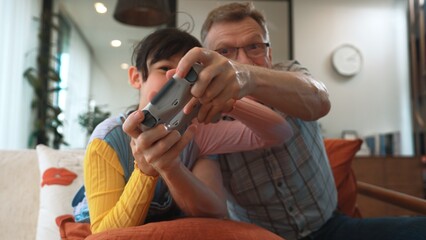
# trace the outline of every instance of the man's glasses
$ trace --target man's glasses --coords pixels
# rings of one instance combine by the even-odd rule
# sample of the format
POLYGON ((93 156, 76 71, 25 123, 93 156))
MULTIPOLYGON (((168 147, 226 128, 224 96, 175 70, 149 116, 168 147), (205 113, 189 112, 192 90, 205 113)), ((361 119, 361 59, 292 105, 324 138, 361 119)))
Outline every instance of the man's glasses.
POLYGON ((268 43, 254 43, 243 47, 229 47, 217 49, 215 51, 229 59, 236 59, 238 55, 238 50, 241 48, 243 49, 245 53, 249 58, 253 58, 262 57, 266 56, 266 49, 271 45, 268 43))

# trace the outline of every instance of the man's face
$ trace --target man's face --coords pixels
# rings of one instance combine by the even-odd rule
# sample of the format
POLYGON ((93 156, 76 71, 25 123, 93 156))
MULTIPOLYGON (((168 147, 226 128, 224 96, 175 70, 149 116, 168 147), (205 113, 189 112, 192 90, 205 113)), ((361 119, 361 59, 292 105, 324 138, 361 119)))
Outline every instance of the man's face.
POLYGON ((238 22, 221 22, 213 24, 206 37, 204 44, 206 48, 213 50, 221 50, 218 52, 230 52, 226 50, 236 51, 236 53, 232 55, 234 60, 241 63, 266 67, 270 68, 272 65, 272 61, 271 48, 264 45, 260 45, 265 48, 264 54, 256 54, 255 56, 249 53, 251 46, 255 47, 255 44, 260 44, 268 43, 264 36, 262 29, 254 19, 248 17, 238 22), (237 49, 231 49, 233 48, 239 48, 237 49))

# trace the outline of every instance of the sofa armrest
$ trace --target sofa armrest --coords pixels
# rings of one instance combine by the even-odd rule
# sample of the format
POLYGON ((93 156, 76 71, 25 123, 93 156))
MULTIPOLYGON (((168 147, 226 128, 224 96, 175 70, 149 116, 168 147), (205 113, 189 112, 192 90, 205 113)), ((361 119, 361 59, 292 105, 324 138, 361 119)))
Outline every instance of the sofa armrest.
POLYGON ((426 215, 426 200, 406 194, 392 190, 387 189, 379 186, 367 183, 361 181, 357 181, 358 193, 366 196, 392 204, 396 206, 404 208, 413 211, 426 215))

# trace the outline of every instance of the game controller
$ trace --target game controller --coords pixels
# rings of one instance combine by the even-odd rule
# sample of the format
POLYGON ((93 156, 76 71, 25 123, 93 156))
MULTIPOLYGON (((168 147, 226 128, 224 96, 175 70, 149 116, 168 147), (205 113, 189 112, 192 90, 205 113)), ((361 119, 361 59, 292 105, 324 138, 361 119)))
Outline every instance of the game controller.
POLYGON ((164 124, 168 130, 178 130, 182 135, 194 117, 198 114, 201 105, 199 102, 193 109, 190 114, 186 115, 182 110, 192 97, 190 91, 192 86, 197 80, 199 71, 203 68, 200 64, 195 64, 184 78, 180 78, 176 74, 170 79, 168 81, 154 97, 151 101, 142 111, 145 117, 141 124, 141 129, 144 130, 152 128, 159 124, 164 124))

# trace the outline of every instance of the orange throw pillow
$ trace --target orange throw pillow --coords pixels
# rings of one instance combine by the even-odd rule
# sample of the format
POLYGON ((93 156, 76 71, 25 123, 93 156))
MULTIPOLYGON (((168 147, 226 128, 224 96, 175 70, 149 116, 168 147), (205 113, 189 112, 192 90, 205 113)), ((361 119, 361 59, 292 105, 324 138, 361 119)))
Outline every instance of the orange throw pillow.
POLYGON ((83 240, 88 236, 91 234, 90 225, 89 223, 78 223, 74 221, 74 217, 69 214, 65 214, 67 215, 62 215, 57 217, 56 219, 56 223, 59 228, 59 231, 61 236, 61 240, 83 240))
POLYGON ((338 209, 349 216, 356 217, 362 217, 356 205, 357 185, 355 176, 351 166, 352 161, 356 153, 361 148, 362 140, 358 139, 354 140, 336 139, 324 139, 325 148, 327 153, 332 170, 338 194, 338 209))
POLYGON ((228 220, 208 218, 183 218, 173 220, 149 223, 144 225, 119 229, 110 230, 92 235, 85 239, 88 240, 97 240, 114 239, 137 240, 141 239, 148 240, 186 240, 190 239, 193 240, 197 239, 204 240, 220 240, 224 239, 229 240, 257 240, 261 239, 276 240, 282 240, 284 239, 267 230, 252 224, 228 220))

